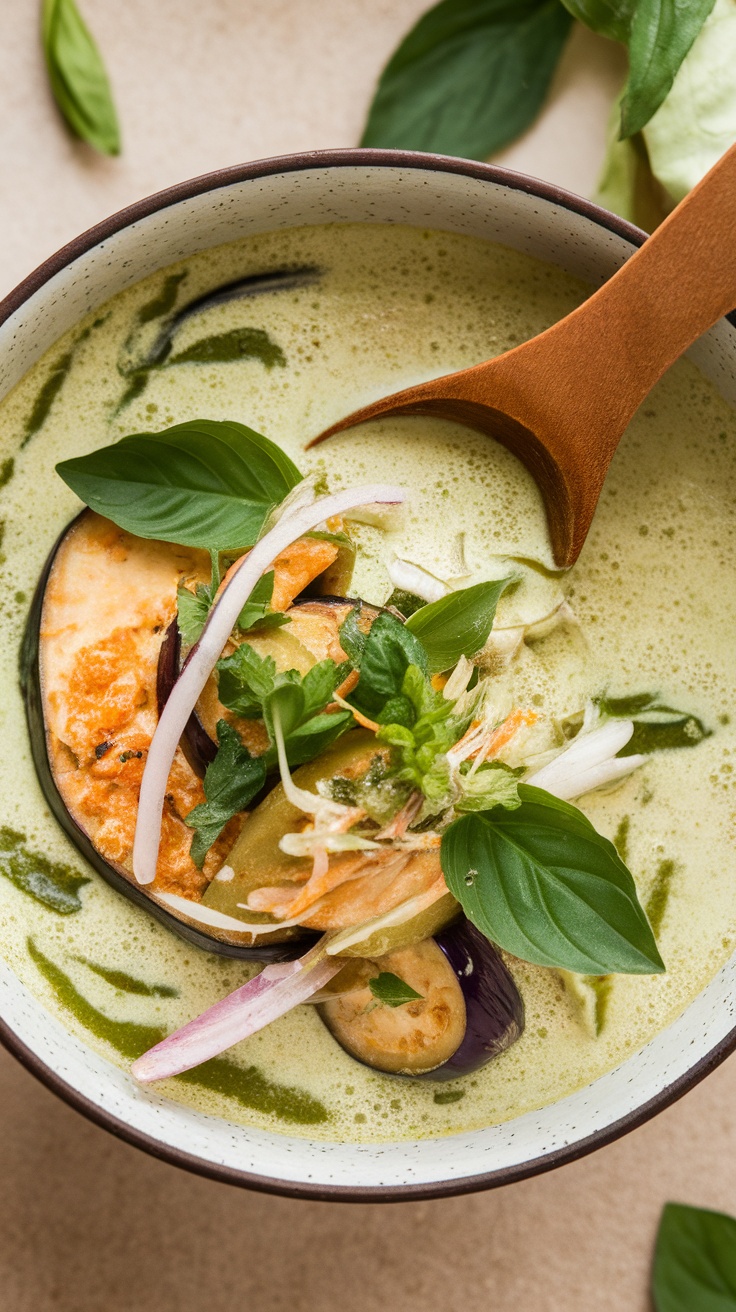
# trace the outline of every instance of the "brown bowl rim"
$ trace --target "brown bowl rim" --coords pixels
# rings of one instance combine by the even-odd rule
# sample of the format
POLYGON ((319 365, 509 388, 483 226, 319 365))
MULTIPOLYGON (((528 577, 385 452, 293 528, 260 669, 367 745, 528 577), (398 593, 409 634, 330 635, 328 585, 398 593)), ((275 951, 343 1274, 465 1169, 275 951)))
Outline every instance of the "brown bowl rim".
MULTIPOLYGON (((722 1063, 736 1048, 736 1026, 693 1066, 640 1107, 593 1134, 526 1162, 459 1179, 411 1184, 364 1186, 345 1186, 284 1180, 213 1163, 166 1144, 122 1121, 73 1088, 18 1038, 7 1022, 0 1018, 0 1042, 26 1069, 55 1094, 98 1126, 158 1159, 213 1180, 269 1194, 328 1202, 396 1202, 434 1199, 498 1188, 541 1174, 581 1158, 632 1131, 678 1100, 722 1063)), ((638 247, 646 240, 647 233, 627 221, 564 188, 497 165, 421 152, 354 148, 340 148, 279 156, 219 169, 169 187, 125 207, 73 239, 35 269, 0 302, 0 326, 57 273, 90 249, 137 221, 189 198, 238 183, 285 173, 332 167, 370 166, 458 174, 536 196, 588 219, 638 247)))

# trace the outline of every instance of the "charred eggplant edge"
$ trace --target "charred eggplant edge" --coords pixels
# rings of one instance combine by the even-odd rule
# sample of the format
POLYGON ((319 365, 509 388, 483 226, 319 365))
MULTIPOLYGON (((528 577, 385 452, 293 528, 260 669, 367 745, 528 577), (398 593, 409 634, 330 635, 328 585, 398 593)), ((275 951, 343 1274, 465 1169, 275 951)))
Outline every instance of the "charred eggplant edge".
POLYGON ((305 947, 319 936, 310 931, 277 945, 243 946, 222 941, 190 925, 155 901, 143 889, 129 880, 104 859, 87 835, 68 810, 55 781, 49 760, 40 673, 40 625, 47 583, 58 551, 69 532, 87 511, 83 510, 60 533, 45 562, 32 599, 20 648, 20 688, 23 696, 32 758, 42 793, 55 819, 83 857, 113 889, 147 912, 162 925, 193 946, 218 955, 253 962, 275 962, 292 960, 303 954, 305 947))

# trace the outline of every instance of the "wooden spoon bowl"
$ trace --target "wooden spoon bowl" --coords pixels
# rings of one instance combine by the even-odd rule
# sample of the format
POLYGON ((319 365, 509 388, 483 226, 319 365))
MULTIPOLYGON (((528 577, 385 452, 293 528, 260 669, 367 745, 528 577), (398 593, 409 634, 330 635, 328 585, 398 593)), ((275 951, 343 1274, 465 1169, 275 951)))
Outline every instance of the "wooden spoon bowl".
POLYGON ((730 149, 654 233, 602 287, 574 311, 540 335, 494 359, 406 389, 357 410, 313 439, 310 446, 365 421, 399 415, 426 415, 452 420, 492 435, 528 466, 544 497, 554 558, 561 568, 575 563, 589 530, 610 462, 629 421, 662 374, 699 336, 736 305, 736 145, 730 149))

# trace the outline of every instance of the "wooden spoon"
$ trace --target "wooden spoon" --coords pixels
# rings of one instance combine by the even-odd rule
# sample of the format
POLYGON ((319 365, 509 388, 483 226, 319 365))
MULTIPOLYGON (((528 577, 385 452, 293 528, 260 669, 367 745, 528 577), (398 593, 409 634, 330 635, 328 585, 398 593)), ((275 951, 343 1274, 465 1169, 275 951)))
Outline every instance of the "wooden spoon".
POLYGON ((309 446, 367 420, 394 415, 420 414, 450 419, 490 434, 514 453, 533 474, 545 502, 554 557, 561 568, 575 563, 587 535, 610 462, 632 416, 665 370, 707 329, 736 306, 736 149, 734 145, 615 275, 583 304, 539 336, 490 361, 406 389, 360 409, 313 439, 309 446))

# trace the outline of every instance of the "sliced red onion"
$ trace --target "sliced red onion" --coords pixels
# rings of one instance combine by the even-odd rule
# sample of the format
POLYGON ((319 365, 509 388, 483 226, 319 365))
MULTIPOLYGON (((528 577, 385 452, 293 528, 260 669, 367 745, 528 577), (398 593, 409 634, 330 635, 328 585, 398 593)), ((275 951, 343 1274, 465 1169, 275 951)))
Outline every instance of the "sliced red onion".
POLYGON ((254 586, 282 551, 324 521, 362 505, 378 503, 400 504, 408 497, 404 489, 388 485, 366 485, 324 497, 282 518, 253 548, 234 572, 210 611, 198 642, 193 646, 163 710, 151 743, 144 771, 140 794, 133 852, 134 874, 139 884, 151 884, 155 878, 160 840, 161 820, 169 773, 177 747, 198 699, 254 586))
POLYGON ((632 720, 611 720, 591 732, 580 735, 553 760, 527 778, 525 782, 545 790, 562 800, 570 800, 623 777, 642 765, 648 758, 642 754, 620 758, 616 755, 630 739, 635 728, 632 720))
POLYGON ((345 962, 327 958, 315 959, 316 948, 298 961, 268 966, 257 976, 155 1046, 134 1062, 130 1071, 137 1080, 147 1083, 170 1077, 199 1065, 252 1035, 309 998, 326 984, 343 966, 345 962))

